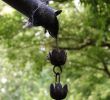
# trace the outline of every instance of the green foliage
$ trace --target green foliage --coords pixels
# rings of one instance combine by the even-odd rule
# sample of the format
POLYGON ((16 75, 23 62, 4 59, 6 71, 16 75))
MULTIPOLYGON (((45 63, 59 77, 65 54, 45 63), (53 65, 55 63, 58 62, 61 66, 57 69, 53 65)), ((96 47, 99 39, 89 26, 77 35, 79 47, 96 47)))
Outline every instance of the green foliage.
MULTIPOLYGON (((68 59, 66 64, 64 67, 62 75, 62 80, 61 78, 63 84, 67 83, 69 87, 69 93, 67 99, 68 100, 110 100, 110 59, 110 4, 109 0, 80 0, 80 5, 76 6, 72 0, 56 0, 59 2, 55 2, 51 5, 59 9, 63 10, 62 14, 58 17, 60 22, 59 41, 59 47, 67 50, 68 55, 68 59)), ((49 93, 49 86, 54 80, 54 76, 52 70, 52 65, 45 59, 54 44, 54 39, 45 35, 43 31, 45 31, 40 27, 35 27, 31 29, 23 29, 23 23, 26 18, 25 16, 14 10, 12 13, 5 14, 7 13, 0 14, 0 100, 51 100, 49 93)), ((5 6, 8 6, 1 1, 0 2, 0 11, 2 12, 5 6)))

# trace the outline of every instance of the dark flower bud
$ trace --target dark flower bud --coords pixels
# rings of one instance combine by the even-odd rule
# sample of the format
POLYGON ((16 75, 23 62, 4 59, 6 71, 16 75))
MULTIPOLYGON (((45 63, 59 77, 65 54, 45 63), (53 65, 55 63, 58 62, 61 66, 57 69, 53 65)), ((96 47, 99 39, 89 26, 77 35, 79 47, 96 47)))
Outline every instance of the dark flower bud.
POLYGON ((54 99, 58 100, 62 100, 62 99, 66 98, 68 90, 67 85, 64 85, 63 89, 61 83, 57 83, 56 85, 55 83, 55 87, 52 83, 50 86, 50 96, 54 99))
POLYGON ((65 64, 67 57, 67 55, 65 51, 63 50, 57 49, 53 49, 49 54, 49 59, 52 65, 56 66, 60 66, 65 64))

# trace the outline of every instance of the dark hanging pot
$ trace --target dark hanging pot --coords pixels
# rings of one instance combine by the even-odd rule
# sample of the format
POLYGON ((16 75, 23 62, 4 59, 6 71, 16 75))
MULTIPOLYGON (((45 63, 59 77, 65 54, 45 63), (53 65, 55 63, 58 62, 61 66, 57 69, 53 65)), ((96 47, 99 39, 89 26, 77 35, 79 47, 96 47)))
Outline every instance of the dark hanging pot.
POLYGON ((62 83, 56 83, 55 85, 51 84, 50 87, 50 95, 53 99, 57 100, 61 100, 66 98, 68 90, 67 84, 66 86, 65 84, 63 88, 61 84, 62 83))
POLYGON ((67 55, 65 51, 64 50, 56 49, 56 48, 52 50, 49 54, 49 59, 52 65, 57 66, 61 66, 65 64, 67 57, 67 55))

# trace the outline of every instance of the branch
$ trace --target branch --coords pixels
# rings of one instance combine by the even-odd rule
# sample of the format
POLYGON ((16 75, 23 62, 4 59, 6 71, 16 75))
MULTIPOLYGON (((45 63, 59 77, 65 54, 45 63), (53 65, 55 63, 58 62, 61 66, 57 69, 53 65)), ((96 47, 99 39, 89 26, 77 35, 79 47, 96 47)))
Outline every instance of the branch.
POLYGON ((102 59, 103 68, 104 66, 104 71, 108 76, 110 79, 110 72, 108 68, 107 63, 103 60, 102 59))
MULTIPOLYGON (((80 44, 74 47, 59 47, 60 49, 69 50, 80 50, 89 46, 95 46, 96 45, 96 41, 94 40, 89 40, 91 39, 87 40, 80 44)), ((110 48, 110 43, 108 42, 102 42, 100 46, 102 47, 106 47, 110 48)))
POLYGON ((101 46, 103 47, 107 47, 110 48, 110 43, 108 42, 102 42, 101 46))
POLYGON ((91 67, 97 70, 104 71, 104 69, 103 68, 93 67, 91 67))
POLYGON ((79 50, 92 45, 95 45, 95 41, 88 39, 86 40, 82 43, 75 47, 59 47, 60 49, 71 50, 79 50))

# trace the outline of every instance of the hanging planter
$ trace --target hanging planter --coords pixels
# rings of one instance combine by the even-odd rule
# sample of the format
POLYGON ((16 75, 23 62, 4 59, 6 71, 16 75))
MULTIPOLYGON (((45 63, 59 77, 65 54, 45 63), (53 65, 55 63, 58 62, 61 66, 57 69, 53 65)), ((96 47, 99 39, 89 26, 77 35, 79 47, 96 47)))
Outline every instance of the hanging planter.
POLYGON ((63 50, 61 50, 56 48, 52 50, 49 54, 49 59, 52 65, 57 66, 61 66, 65 64, 67 57, 67 55, 65 51, 63 50))
POLYGON ((62 87, 61 83, 56 83, 58 84, 53 85, 55 84, 51 84, 50 87, 50 95, 53 99, 57 100, 61 100, 66 98, 68 90, 67 85, 64 85, 64 87, 62 87))

